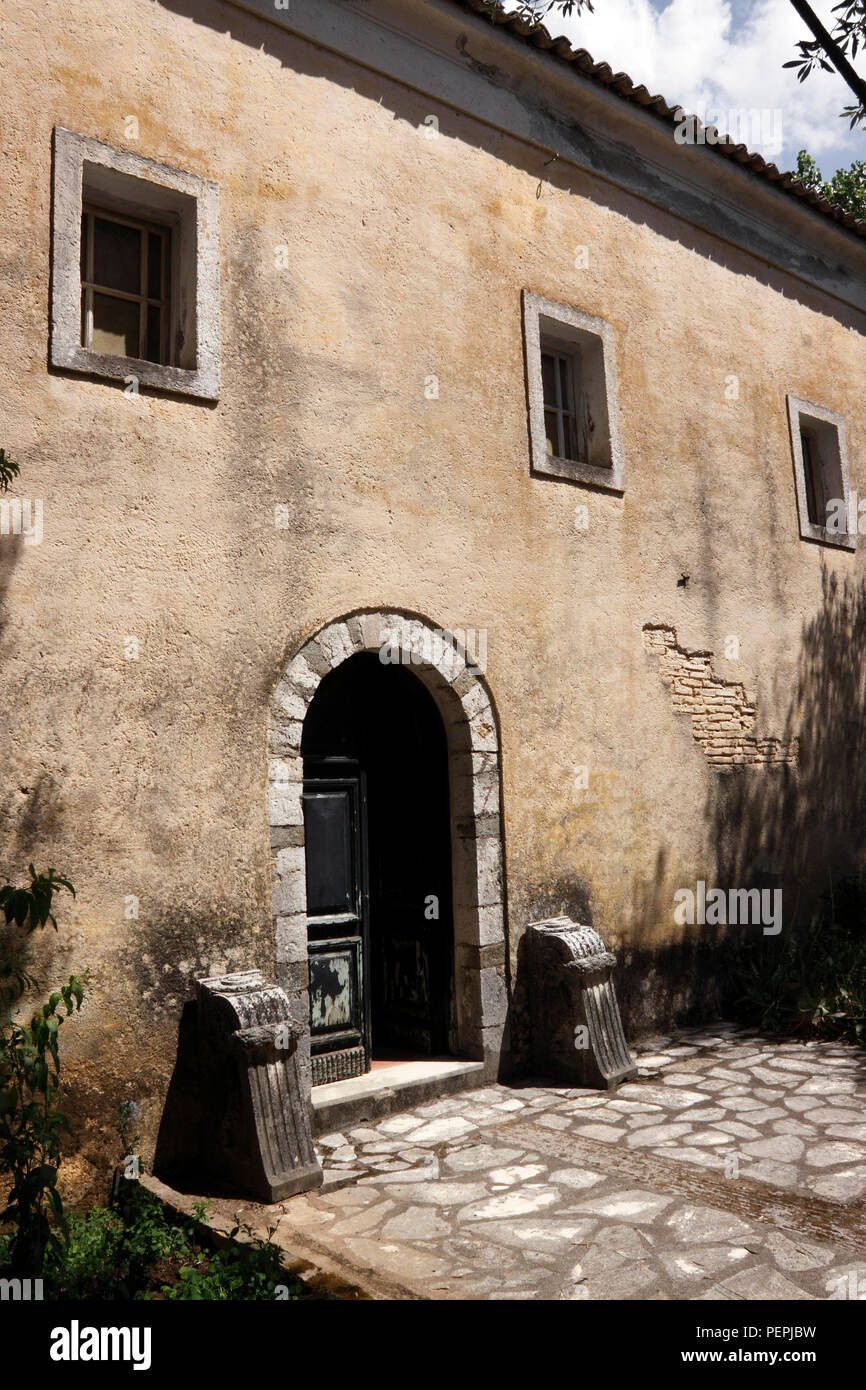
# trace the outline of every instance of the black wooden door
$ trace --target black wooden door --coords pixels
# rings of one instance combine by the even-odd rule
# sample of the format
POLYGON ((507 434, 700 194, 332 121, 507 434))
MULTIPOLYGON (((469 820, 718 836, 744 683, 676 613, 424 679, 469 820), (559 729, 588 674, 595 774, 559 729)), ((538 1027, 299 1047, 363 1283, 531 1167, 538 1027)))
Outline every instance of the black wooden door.
POLYGON ((369 1069, 371 1052, 369 970, 369 897, 367 884, 366 803, 364 774, 355 761, 340 759, 306 760, 303 796, 305 827, 312 1080, 314 1085, 362 1074, 369 1069))

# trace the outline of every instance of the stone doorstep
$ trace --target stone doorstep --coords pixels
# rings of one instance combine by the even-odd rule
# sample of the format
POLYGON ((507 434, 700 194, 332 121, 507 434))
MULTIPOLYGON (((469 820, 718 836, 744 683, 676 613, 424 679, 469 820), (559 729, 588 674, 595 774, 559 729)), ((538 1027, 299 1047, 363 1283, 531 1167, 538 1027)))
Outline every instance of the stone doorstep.
POLYGON ((424 1059, 376 1069, 361 1076, 312 1087, 311 1101, 313 1136, 343 1131, 450 1094, 478 1088, 487 1083, 485 1063, 476 1061, 424 1059))
MULTIPOLYGON (((285 1254, 283 1263, 286 1273, 299 1279, 308 1288, 311 1298, 350 1301, 380 1299, 394 1296, 389 1292, 378 1287, 378 1281, 363 1279, 352 1270, 350 1280, 345 1277, 346 1272, 339 1262, 318 1251, 307 1251, 299 1257, 283 1247, 285 1254)), ((217 1249, 227 1249, 233 1245, 248 1244, 251 1240, 243 1231, 230 1235, 237 1222, 233 1213, 240 1210, 254 1228, 260 1218, 265 1218, 265 1225, 278 1223, 286 1208, 281 1204, 266 1206, 243 1199, 216 1198, 211 1200, 215 1209, 207 1222, 196 1222, 197 1233, 217 1249)), ((160 1201, 171 1217, 192 1217, 192 1207, 201 1199, 200 1195, 179 1193, 150 1174, 142 1173, 137 1181, 160 1201)), ((275 1244, 281 1244, 276 1233, 275 1244)))

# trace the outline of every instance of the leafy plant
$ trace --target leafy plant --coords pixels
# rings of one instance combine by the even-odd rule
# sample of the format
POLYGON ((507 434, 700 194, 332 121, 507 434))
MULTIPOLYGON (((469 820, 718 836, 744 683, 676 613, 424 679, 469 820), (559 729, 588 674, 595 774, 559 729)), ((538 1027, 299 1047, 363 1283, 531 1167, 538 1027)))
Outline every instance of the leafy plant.
POLYGON ((137 1153, 140 1137, 138 1130, 138 1125, 141 1115, 140 1108, 136 1102, 127 1100, 119 1102, 118 1111, 118 1120, 116 1131, 120 1139, 124 1156, 137 1153))
POLYGON ((142 1167, 139 1155, 140 1137, 138 1126, 142 1112, 135 1101, 121 1101, 118 1108, 118 1120, 116 1131, 121 1142, 122 1150, 121 1163, 116 1170, 113 1197, 117 1194, 119 1184, 133 1177, 137 1178, 142 1167))
POLYGON ((130 1182, 121 1208, 95 1206, 83 1215, 71 1215, 67 1218, 68 1241, 48 1251, 45 1266, 49 1296, 53 1298, 124 1301, 141 1296, 141 1290, 148 1287, 152 1268, 164 1266, 165 1270, 186 1256, 190 1246, 189 1234, 185 1229, 168 1221, 162 1204, 136 1182, 130 1182))
POLYGON ((13 478, 17 477, 20 472, 20 466, 8 457, 4 449, 0 448, 0 492, 6 492, 13 478))
POLYGON ((186 1258, 190 1247, 189 1230, 170 1221, 162 1204, 137 1181, 130 1180, 124 1183, 120 1209, 122 1217, 122 1233, 116 1249, 114 1277, 121 1297, 138 1297, 150 1282, 150 1271, 165 1262, 176 1263, 186 1258))
POLYGON ((786 68, 796 68, 799 82, 804 81, 816 67, 828 72, 837 71, 857 98, 857 103, 842 109, 841 115, 849 118, 851 129, 866 116, 866 85, 854 68, 849 58, 853 60, 866 41, 866 14, 862 0, 841 0, 831 7, 835 25, 830 32, 806 0, 791 0, 791 4, 812 31, 812 39, 797 41, 798 56, 782 65, 786 68))
POLYGON ((12 941, 11 924, 26 935, 50 922, 57 929, 52 909, 54 896, 60 891, 76 892, 69 880, 49 869, 47 874, 38 874, 30 864, 30 883, 21 888, 6 884, 0 891, 0 907, 5 917, 7 937, 0 972, 0 1169, 11 1175, 11 1184, 0 1220, 16 1223, 9 1250, 10 1269, 15 1276, 40 1277, 47 1249, 57 1249, 66 1238, 67 1230, 57 1179, 61 1155, 61 1131, 70 1127, 60 1107, 58 1032, 62 1022, 81 1006, 87 976, 72 976, 32 1016, 28 1024, 15 1021, 12 1010, 27 989, 39 984, 25 969, 12 941))
POLYGON ((0 891, 0 908, 4 913, 7 926, 12 920, 20 927, 26 924, 31 932, 37 927, 44 927, 49 921, 57 930, 57 923, 51 909, 54 895, 61 889, 68 891, 75 897, 75 889, 68 879, 55 873, 53 866, 46 874, 37 874, 32 862, 28 867, 31 881, 25 887, 15 888, 8 881, 0 891))
POLYGON ((106 1207, 96 1206, 83 1215, 70 1214, 67 1218, 67 1242, 57 1250, 49 1250, 44 1267, 50 1298, 75 1300, 86 1299, 112 1300, 118 1297, 117 1267, 119 1246, 123 1235, 123 1221, 118 1213, 106 1207))
POLYGON ((838 169, 830 180, 824 180, 817 162, 805 149, 798 153, 797 177, 828 199, 858 218, 866 218, 866 160, 855 160, 848 169, 838 169))
POLYGON ((210 1210, 213 1204, 212 1199, 204 1198, 193 1204, 192 1211, 193 1217, 196 1222, 204 1225, 208 1223, 210 1210))
MULTIPOLYGON (((124 1183, 123 1200, 116 1208, 94 1207, 84 1215, 69 1215, 67 1245, 48 1251, 45 1264, 48 1298, 64 1300, 255 1301, 273 1301, 279 1285, 294 1300, 306 1292, 298 1279, 283 1268, 281 1251, 271 1242, 274 1227, 263 1240, 244 1224, 233 1228, 232 1239, 243 1231, 249 1241, 218 1250, 197 1238, 197 1223, 206 1224, 211 1203, 206 1199, 193 1206, 193 1219, 171 1220, 161 1202, 138 1182, 124 1183)), ((3 1266, 3 1249, 0 1241, 0 1270, 3 1266)))
MULTIPOLYGON (((274 1301, 277 1286, 285 1287, 290 1298, 299 1298, 303 1287, 285 1271, 281 1250, 271 1240, 276 1227, 269 1228, 266 1239, 258 1236, 249 1224, 241 1223, 230 1230, 229 1237, 233 1242, 240 1232, 247 1238, 243 1243, 233 1244, 225 1249, 211 1250, 193 1247, 189 1261, 180 1268, 178 1283, 166 1285, 161 1290, 164 1299, 174 1301, 231 1300, 274 1301)), ((199 1220, 206 1219, 207 1203, 201 1203, 193 1210, 199 1220)))
POLYGON ((543 25, 552 11, 560 13, 564 18, 570 18, 573 14, 579 16, 584 12, 594 12, 592 0, 514 0, 507 8, 501 0, 487 0, 483 10, 492 17, 498 18, 507 16, 520 18, 525 22, 534 26, 543 25))
POLYGON ((810 922, 798 929, 792 926, 783 937, 759 941, 741 949, 732 966, 733 1006, 740 1017, 764 1029, 794 1031, 818 1037, 840 1037, 859 1044, 866 1040, 866 950, 864 888, 858 879, 846 879, 832 886, 821 909, 810 922))

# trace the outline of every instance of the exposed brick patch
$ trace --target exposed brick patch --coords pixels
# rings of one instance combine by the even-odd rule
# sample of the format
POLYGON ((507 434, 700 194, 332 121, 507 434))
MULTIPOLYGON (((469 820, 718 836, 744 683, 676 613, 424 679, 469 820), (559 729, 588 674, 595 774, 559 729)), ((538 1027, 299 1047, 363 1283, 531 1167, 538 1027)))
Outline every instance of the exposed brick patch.
POLYGON ((663 682, 671 687, 673 708, 691 716, 693 734, 710 764, 720 768, 739 766, 797 765, 798 740, 786 741, 776 738, 757 739, 752 733, 757 719, 757 709, 748 701, 743 684, 722 681, 712 670, 712 652, 688 651, 678 646, 674 629, 666 625, 645 624, 641 632, 645 651, 659 658, 659 673, 663 682))

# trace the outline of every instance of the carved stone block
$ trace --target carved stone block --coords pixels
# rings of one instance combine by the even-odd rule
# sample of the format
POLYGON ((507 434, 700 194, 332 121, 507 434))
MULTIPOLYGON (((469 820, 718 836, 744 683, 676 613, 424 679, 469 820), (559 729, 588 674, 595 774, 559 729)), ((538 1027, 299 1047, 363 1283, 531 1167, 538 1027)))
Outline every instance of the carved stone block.
POLYGON ((533 1068, 537 1075, 565 1082, 572 1086, 612 1089, 638 1073, 636 1065, 628 1051, 611 973, 617 961, 594 929, 562 917, 531 924, 528 928, 529 983, 533 1068))
POLYGON ((208 1169, 225 1185, 262 1202, 273 1203, 320 1185, 324 1177, 313 1146, 307 1100, 301 1085, 297 1057, 298 1025, 291 1020, 288 997, 280 987, 268 983, 257 970, 197 980, 199 1081, 202 1089, 201 1120, 201 1151, 208 1169))

